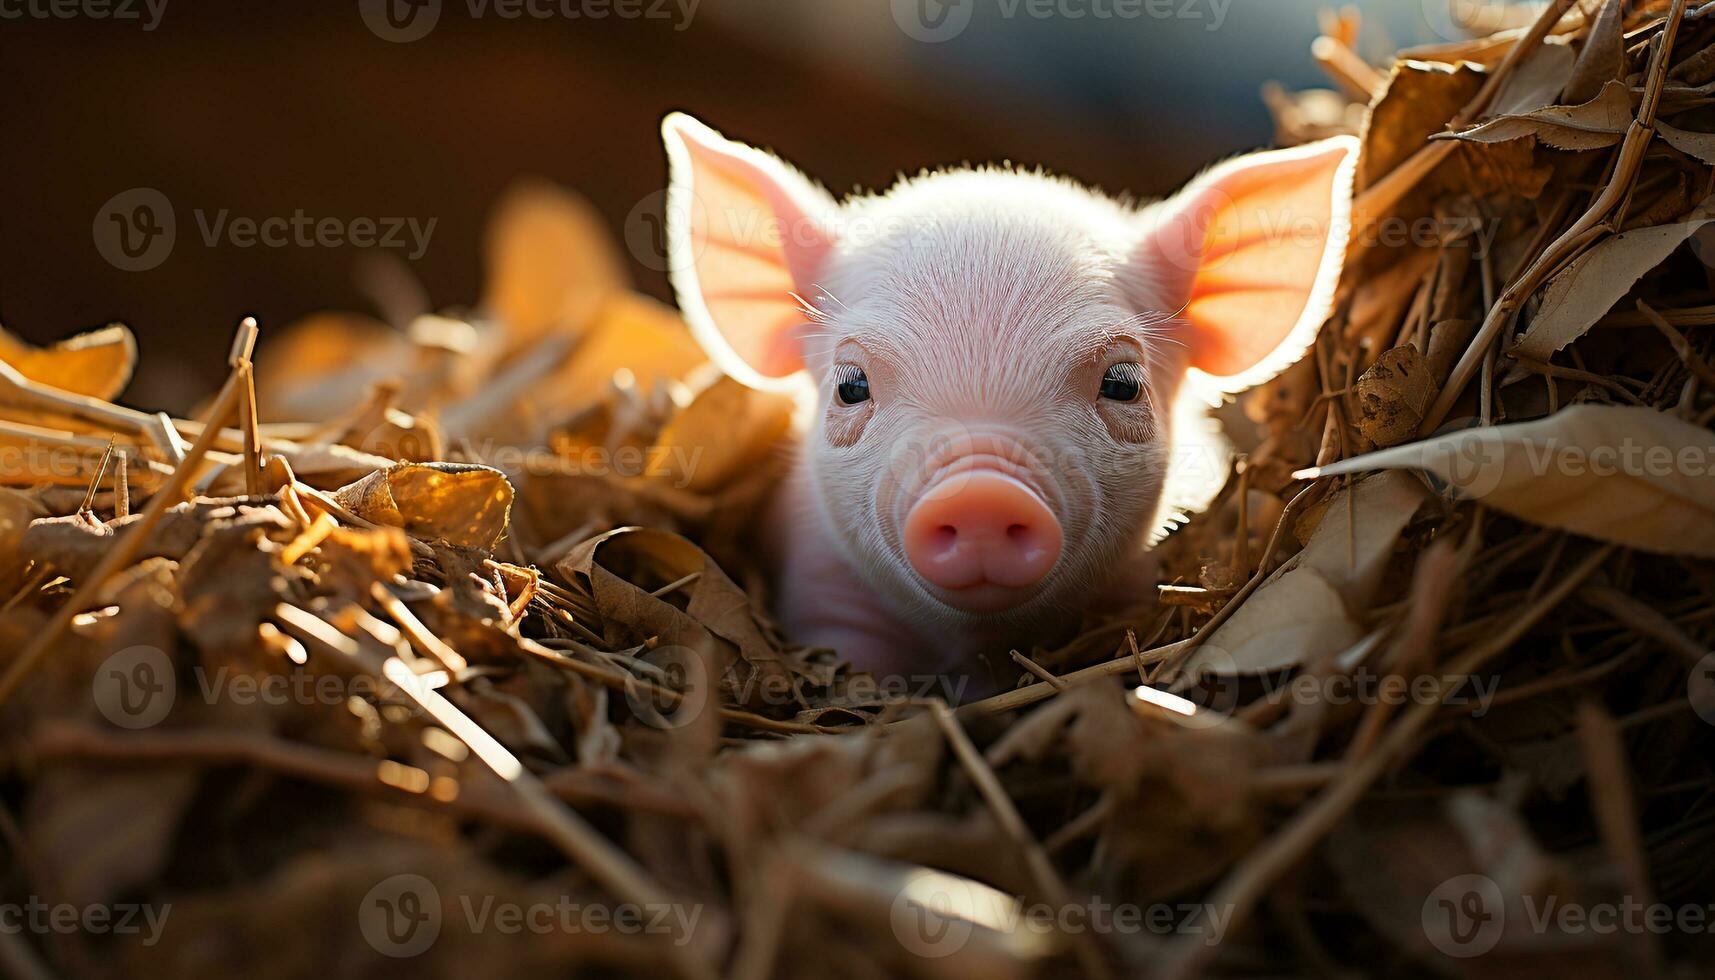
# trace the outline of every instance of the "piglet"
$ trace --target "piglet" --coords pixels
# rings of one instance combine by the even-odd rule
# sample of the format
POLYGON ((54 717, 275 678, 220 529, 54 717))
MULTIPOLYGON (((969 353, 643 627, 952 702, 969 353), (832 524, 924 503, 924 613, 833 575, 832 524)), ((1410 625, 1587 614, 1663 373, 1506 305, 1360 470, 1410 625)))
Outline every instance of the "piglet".
POLYGON ((1357 142, 1348 137, 1235 158, 1210 169, 1169 200, 1141 207, 1120 203, 1066 180, 1012 168, 952 169, 904 179, 884 193, 837 200, 802 174, 764 151, 728 140, 688 115, 671 114, 662 123, 669 164, 668 259, 681 310, 700 345, 732 377, 757 388, 815 390, 794 462, 766 517, 781 621, 794 641, 832 648, 857 666, 883 676, 979 675, 976 657, 1053 640, 1101 605, 1146 601, 1154 582, 1146 549, 1162 525, 1175 415, 1267 379, 1301 357, 1330 311, 1348 238, 1357 142))

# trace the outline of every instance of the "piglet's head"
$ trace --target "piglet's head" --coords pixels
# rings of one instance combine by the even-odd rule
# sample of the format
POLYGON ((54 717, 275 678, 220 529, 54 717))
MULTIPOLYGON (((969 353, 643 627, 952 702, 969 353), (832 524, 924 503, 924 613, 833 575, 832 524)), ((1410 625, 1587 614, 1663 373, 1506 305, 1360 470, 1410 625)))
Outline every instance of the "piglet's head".
POLYGON ((668 206, 669 258, 682 311, 701 345, 728 373, 754 387, 777 388, 814 381, 817 420, 804 445, 818 513, 849 562, 876 588, 922 620, 953 628, 979 621, 1021 622, 1083 603, 1155 528, 1170 454, 1170 413, 1182 390, 1233 391, 1265 380, 1301 356, 1330 310, 1350 225, 1350 188, 1358 145, 1350 137, 1238 158, 1211 169, 1172 199, 1139 209, 1041 173, 959 169, 904 180, 885 193, 839 201, 772 155, 725 139, 688 116, 674 114, 663 125, 672 174, 668 206))

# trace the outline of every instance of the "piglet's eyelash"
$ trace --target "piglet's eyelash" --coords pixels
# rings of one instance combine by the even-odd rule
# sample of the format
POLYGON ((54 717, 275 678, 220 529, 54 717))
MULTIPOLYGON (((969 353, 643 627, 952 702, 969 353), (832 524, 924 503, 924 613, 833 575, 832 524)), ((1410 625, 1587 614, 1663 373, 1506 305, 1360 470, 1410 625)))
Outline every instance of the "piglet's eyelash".
POLYGON ((1146 380, 1145 372, 1140 364, 1135 362, 1124 362, 1111 365, 1106 371, 1134 385, 1143 386, 1146 380))
POLYGON ((835 386, 845 385, 864 377, 864 372, 856 366, 848 363, 834 365, 832 373, 832 379, 835 386))

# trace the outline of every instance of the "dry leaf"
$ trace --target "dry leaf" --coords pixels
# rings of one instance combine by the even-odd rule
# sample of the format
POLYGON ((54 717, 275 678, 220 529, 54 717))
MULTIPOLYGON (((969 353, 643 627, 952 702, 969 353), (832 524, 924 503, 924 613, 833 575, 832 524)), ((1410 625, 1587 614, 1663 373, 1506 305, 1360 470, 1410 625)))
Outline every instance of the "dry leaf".
POLYGON ((514 489, 500 471, 483 465, 447 463, 403 463, 373 473, 334 492, 336 501, 357 515, 375 523, 402 528, 411 536, 424 540, 437 540, 465 548, 492 548, 506 528, 514 489))
POLYGON ((1703 219, 1683 223, 1640 229, 1613 236, 1595 245, 1550 281, 1541 304, 1513 351, 1518 354, 1544 361, 1589 330, 1624 295, 1642 275, 1661 264, 1674 250, 1711 219, 1703 219))
POLYGON ((482 306, 497 317, 508 333, 507 349, 514 349, 552 330, 576 333, 609 296, 624 289, 628 281, 609 233, 594 209, 582 198, 544 181, 523 181, 510 188, 496 206, 488 228, 484 254, 486 286, 482 306))
POLYGON ((1675 148, 1708 164, 1715 164, 1715 134, 1696 132, 1679 129, 1664 122, 1658 121, 1655 127, 1657 134, 1675 148))
POLYGON ((1510 194, 1529 199, 1538 197, 1553 175, 1555 169, 1547 162, 1539 162, 1536 141, 1532 136, 1495 143, 1462 143, 1457 156, 1466 172, 1468 185, 1474 193, 1491 194, 1510 194))
POLYGON ((1364 151, 1360 160, 1359 189, 1371 186, 1418 151, 1429 137, 1444 130, 1451 118, 1462 109, 1481 88, 1486 75, 1467 64, 1443 64, 1425 61, 1402 61, 1395 65, 1383 94, 1372 109, 1364 134, 1364 151))
POLYGON ((1583 44, 1565 87, 1564 97, 1568 102, 1581 103, 1596 97, 1608 83, 1623 79, 1625 71, 1625 42, 1623 34, 1624 20, 1627 4, 1624 0, 1606 0, 1583 44))
POLYGON ((1489 117, 1513 116, 1532 112, 1553 105, 1570 78, 1574 65, 1575 58, 1570 45, 1546 41, 1518 65, 1510 76, 1485 115, 1489 117))
POLYGON ((32 521, 45 515, 46 511, 33 496, 8 488, 0 488, 0 594, 10 598, 10 591, 25 572, 28 562, 35 557, 21 551, 25 535, 32 521))
POLYGON ((309 315, 282 328, 265 343, 256 370, 258 410, 265 422, 321 419, 358 407, 375 384, 396 376, 410 363, 411 351, 404 337, 383 322, 357 314, 329 312, 309 315))
POLYGON ((1420 352, 1412 345, 1386 350, 1357 381, 1353 392, 1358 408, 1357 425, 1366 437, 1379 447, 1391 446, 1414 437, 1437 390, 1437 386, 1420 352))
POLYGON ((1652 552, 1715 557, 1715 432, 1647 407, 1580 404, 1533 422, 1466 429, 1320 467, 1320 477, 1408 467, 1433 473, 1464 498, 1474 499, 1525 520, 1652 552))
POLYGON ((104 400, 116 398, 131 380, 137 357, 136 342, 129 328, 120 323, 76 335, 46 348, 35 348, 0 328, 0 359, 18 369, 26 378, 64 390, 104 400))
POLYGON ((702 389, 684 409, 665 424, 656 441, 657 451, 649 455, 660 465, 651 475, 693 492, 708 492, 725 485, 740 474, 760 464, 775 449, 790 426, 794 401, 785 394, 760 392, 722 375, 702 389))
POLYGON ((1501 116, 1468 129, 1441 135, 1445 138, 1479 142, 1495 142, 1533 136, 1543 143, 1564 150, 1586 150, 1612 145, 1621 140, 1634 118, 1631 97, 1625 83, 1616 81, 1605 85, 1600 94, 1589 101, 1575 106, 1556 105, 1528 112, 1501 116))
POLYGON ((542 411, 563 411, 583 407, 606 392, 616 372, 627 372, 638 388, 646 390, 655 383, 681 379, 706 360, 676 311, 641 294, 623 292, 612 295, 597 313, 566 365, 532 394, 542 411))
POLYGON ((1184 668, 1184 676, 1193 679, 1203 674, 1254 673, 1302 664, 1313 655, 1336 652, 1355 642, 1364 634, 1351 612, 1365 607, 1376 589, 1399 536, 1425 498, 1418 480, 1404 474, 1386 474, 1383 478, 1364 480, 1332 497, 1323 509, 1321 521, 1303 550, 1283 566, 1273 581, 1263 584, 1198 650, 1184 668))

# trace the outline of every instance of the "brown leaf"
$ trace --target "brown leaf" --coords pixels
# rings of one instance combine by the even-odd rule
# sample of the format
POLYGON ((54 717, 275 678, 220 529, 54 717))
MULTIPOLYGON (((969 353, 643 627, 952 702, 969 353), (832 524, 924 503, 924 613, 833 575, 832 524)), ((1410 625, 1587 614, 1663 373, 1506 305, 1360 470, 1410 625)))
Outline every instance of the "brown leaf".
POLYGON ((546 181, 527 180, 513 185, 496 205, 487 230, 484 255, 486 287, 482 305, 498 318, 506 329, 508 350, 537 339, 550 330, 574 333, 581 330, 592 313, 613 294, 624 289, 628 280, 607 228, 589 202, 546 181))
POLYGON ((1182 675, 1191 679, 1204 674, 1252 673, 1301 664, 1313 655, 1337 652, 1356 642, 1363 633, 1352 613, 1366 608, 1385 571, 1400 534, 1424 500, 1421 484, 1406 475, 1394 474, 1383 480, 1365 480, 1331 498, 1305 548, 1283 566, 1275 579, 1263 585, 1193 654, 1182 675))
POLYGON ((1379 447, 1394 445, 1414 437, 1438 388, 1420 352, 1412 345, 1386 350, 1355 384, 1354 393, 1358 408, 1357 426, 1366 437, 1379 447))
POLYGON ((410 347, 403 336, 383 322, 357 314, 327 312, 304 317, 277 331, 264 346, 256 371, 258 411, 264 421, 322 420, 359 406, 372 386, 397 375, 410 364, 410 347))
POLYGON ((1715 134, 1696 132, 1679 129, 1664 122, 1658 121, 1655 127, 1657 134, 1675 148, 1708 164, 1715 164, 1715 134))
POLYGON ((46 348, 35 348, 0 328, 0 359, 18 369, 26 378, 64 390, 104 400, 112 400, 121 394, 131 379, 137 358, 136 342, 128 327, 118 323, 76 335, 46 348))
POLYGON ((1464 429, 1320 467, 1321 477, 1406 467, 1434 473, 1462 497, 1474 499, 1525 520, 1652 552, 1715 558, 1715 432, 1647 407, 1579 404, 1534 422, 1464 429))
POLYGON ((32 521, 46 514, 45 508, 32 496, 9 488, 0 488, 0 594, 9 597, 11 588, 17 585, 25 571, 27 562, 35 557, 22 550, 25 535, 32 521))
POLYGON ((468 548, 492 548, 507 526, 514 491, 504 475, 494 468, 471 464, 441 463, 403 463, 378 471, 335 492, 334 497, 344 507, 374 523, 403 528, 410 535, 425 540, 437 540, 468 548))
POLYGON ((742 473, 760 464, 769 453, 775 450, 790 426, 794 401, 786 394, 755 391, 721 374, 694 396, 690 404, 668 421, 659 434, 651 457, 658 465, 650 475, 694 492, 708 492, 723 486, 742 473))
POLYGON ((1364 134, 1364 150, 1360 160, 1359 190, 1371 186, 1419 150, 1429 137, 1444 130, 1449 122, 1481 88, 1485 75, 1467 64, 1452 65, 1423 61, 1402 61, 1395 65, 1386 89, 1371 111, 1364 134))
POLYGON ((1486 116, 1509 116, 1532 112, 1554 104, 1571 75, 1575 59, 1570 45, 1546 40, 1527 56, 1510 75, 1488 110, 1486 116))
POLYGON ((530 401, 541 412, 567 411, 587 405, 606 394, 616 373, 624 372, 640 390, 658 383, 680 380, 705 359, 675 310, 638 293, 616 292, 601 306, 563 367, 531 392, 530 401))
POLYGON ((1563 150, 1587 150, 1613 145, 1621 140, 1634 119, 1632 100, 1626 85, 1617 81, 1608 83, 1597 96, 1586 102, 1574 106, 1556 105, 1518 114, 1504 115, 1459 132, 1441 134, 1441 138, 1480 142, 1495 142, 1533 136, 1543 143, 1563 150))
POLYGON ((704 655, 720 655, 721 645, 711 642, 716 636, 741 659, 746 668, 738 673, 728 671, 724 656, 712 665, 723 688, 754 707, 790 705, 791 681, 774 646, 765 638, 748 598, 697 546, 680 536, 651 528, 621 528, 585 542, 555 566, 565 579, 586 581, 603 619, 604 639, 617 649, 657 641, 704 655), (695 578, 673 591, 688 596, 683 607, 668 601, 675 593, 656 596, 651 593, 695 574, 695 578))
POLYGON ((1543 361, 1588 331, 1643 275, 1658 266, 1679 246, 1711 220, 1706 218, 1677 224, 1638 229, 1607 238, 1588 250, 1548 283, 1541 305, 1513 350, 1519 354, 1543 361))
POLYGON ((1623 79, 1625 71, 1625 41, 1623 33, 1626 0, 1605 0, 1583 44, 1565 87, 1564 97, 1568 102, 1577 103, 1586 102, 1599 94, 1608 83, 1623 79))

